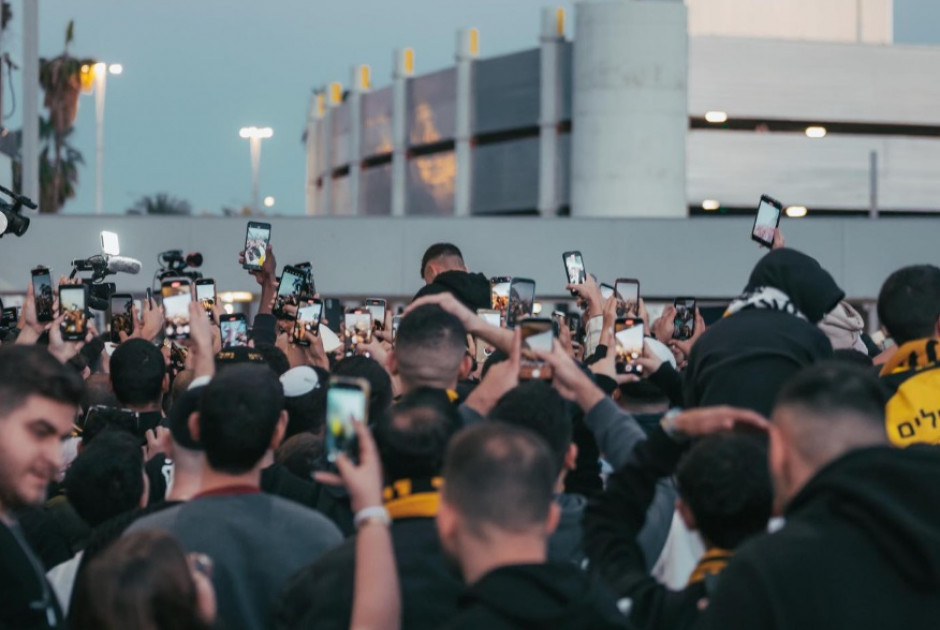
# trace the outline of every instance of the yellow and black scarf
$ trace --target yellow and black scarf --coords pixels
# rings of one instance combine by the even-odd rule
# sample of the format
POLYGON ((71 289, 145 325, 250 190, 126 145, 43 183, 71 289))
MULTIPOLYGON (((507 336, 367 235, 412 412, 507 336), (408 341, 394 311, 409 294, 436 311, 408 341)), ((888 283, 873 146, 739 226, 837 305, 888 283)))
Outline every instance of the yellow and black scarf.
POLYGON ((717 575, 726 567, 734 552, 728 550, 717 548, 712 548, 707 551, 701 559, 692 573, 689 579, 688 585, 692 585, 704 581, 707 577, 717 575))
POLYGON ((436 477, 431 479, 400 479, 385 487, 383 494, 386 509, 392 519, 407 518, 434 518, 438 511, 440 499, 440 489, 443 484, 442 478, 436 477))

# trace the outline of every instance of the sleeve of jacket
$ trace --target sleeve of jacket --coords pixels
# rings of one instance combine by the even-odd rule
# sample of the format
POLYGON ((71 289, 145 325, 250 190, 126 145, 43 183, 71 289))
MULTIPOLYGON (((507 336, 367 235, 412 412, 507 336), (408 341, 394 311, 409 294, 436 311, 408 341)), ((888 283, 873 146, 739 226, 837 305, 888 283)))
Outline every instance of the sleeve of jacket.
POLYGON ((770 629, 779 627, 774 617, 772 604, 760 572, 750 559, 738 554, 722 572, 714 593, 710 595, 708 606, 698 618, 693 630, 752 630, 757 628, 770 629))
POLYGON ((256 344, 261 343, 273 345, 276 343, 276 324, 277 320, 272 314, 257 314, 254 320, 251 335, 256 344))
POLYGON ((649 380, 663 391, 669 399, 671 405, 680 407, 684 406, 683 384, 681 375, 670 363, 664 362, 657 371, 649 376, 649 380))
POLYGON ((614 469, 618 469, 633 459, 633 451, 637 443, 646 439, 646 435, 643 430, 631 416, 620 409, 612 399, 605 397, 587 412, 584 417, 584 422, 593 434, 601 452, 614 469))
POLYGON ((686 611, 687 606, 681 604, 687 594, 671 592, 650 575, 644 555, 637 538, 645 523, 647 510, 652 503, 658 479, 671 473, 683 449, 657 428, 652 431, 648 439, 637 444, 634 461, 621 468, 610 477, 606 491, 588 506, 583 523, 584 533, 584 547, 592 568, 612 587, 618 596, 631 598, 630 618, 638 628, 673 628, 686 611))

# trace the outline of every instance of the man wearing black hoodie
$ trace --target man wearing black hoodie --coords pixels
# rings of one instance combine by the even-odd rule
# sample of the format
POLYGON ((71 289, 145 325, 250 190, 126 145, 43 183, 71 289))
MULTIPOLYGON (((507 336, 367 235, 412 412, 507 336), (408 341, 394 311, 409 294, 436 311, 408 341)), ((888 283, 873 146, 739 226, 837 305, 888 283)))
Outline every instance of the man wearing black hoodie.
POLYGON ((505 629, 602 630, 629 627, 609 591, 572 565, 546 563, 548 538, 558 523, 559 509, 553 498, 557 472, 550 449, 542 439, 527 430, 496 422, 485 422, 469 427, 455 437, 447 452, 444 469, 444 489, 437 520, 442 547, 458 564, 468 587, 459 600, 459 613, 445 628, 501 630, 505 629))
POLYGON ((489 280, 483 274, 469 272, 459 248, 451 243, 436 243, 427 249, 422 259, 420 274, 426 285, 415 296, 415 300, 425 296, 441 293, 450 293, 473 311, 490 308, 491 301, 489 280))
POLYGON ((777 506, 783 509, 787 525, 779 532, 753 540, 740 549, 724 572, 697 629, 851 630, 901 628, 906 630, 935 629, 940 619, 940 493, 940 452, 935 446, 915 445, 904 450, 889 448, 884 423, 885 395, 874 376, 854 365, 829 363, 809 368, 787 383, 780 393, 770 429, 769 459, 777 506))

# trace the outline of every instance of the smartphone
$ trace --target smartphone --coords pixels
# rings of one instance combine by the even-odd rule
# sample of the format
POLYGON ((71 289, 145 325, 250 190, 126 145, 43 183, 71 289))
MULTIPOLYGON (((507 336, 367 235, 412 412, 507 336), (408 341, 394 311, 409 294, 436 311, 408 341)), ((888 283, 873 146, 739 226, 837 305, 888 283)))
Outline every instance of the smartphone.
POLYGON ((165 334, 168 339, 179 339, 188 338, 190 331, 190 323, 189 304, 192 300, 192 290, 190 281, 185 278, 173 278, 162 282, 161 289, 165 320, 165 334))
POLYGON ((323 300, 324 304, 322 317, 321 321, 325 320, 328 327, 339 336, 341 333, 341 327, 344 323, 344 310, 341 300, 334 298, 327 298, 323 300))
POLYGON ((153 293, 152 289, 148 287, 146 290, 146 297, 148 304, 148 308, 152 309, 154 308, 153 297, 153 293))
POLYGON ((243 266, 244 269, 253 270, 260 270, 263 266, 266 259, 266 249, 269 243, 271 234, 271 225, 268 223, 249 221, 247 227, 244 253, 245 259, 243 266))
POLYGON ((12 330, 18 326, 18 313, 16 307, 7 307, 2 309, 2 317, 0 317, 0 329, 7 330, 12 330))
POLYGON ((568 284, 583 284, 586 280, 586 273, 582 256, 581 251, 570 251, 562 254, 568 280, 568 284))
POLYGON ((781 203, 775 199, 767 195, 762 195, 759 203, 751 236, 752 239, 768 248, 772 248, 776 229, 778 228, 782 213, 783 207, 781 203))
POLYGON ((494 277, 490 279, 491 293, 491 309, 500 312, 502 317, 502 321, 505 322, 506 310, 508 305, 510 286, 512 279, 511 277, 494 277))
POLYGON ((373 322, 373 330, 380 331, 384 331, 385 324, 386 308, 387 304, 385 299, 375 298, 369 298, 365 300, 364 304, 367 310, 371 313, 373 322))
POLYGON ((122 331, 129 336, 134 332, 133 309, 134 302, 132 294, 113 294, 110 299, 110 341, 116 344, 121 344, 120 332, 122 331))
POLYGON ((100 234, 102 254, 110 256, 118 256, 120 253, 119 241, 118 236, 116 233, 108 231, 102 231, 100 234))
POLYGON ((508 328, 514 328, 516 323, 527 317, 531 317, 533 313, 535 293, 535 283, 532 279, 518 278, 513 278, 510 284, 509 297, 506 314, 506 324, 508 328))
POLYGON ((50 269, 42 266, 38 266, 31 270, 32 282, 37 320, 39 322, 50 322, 54 320, 54 292, 50 269))
POLYGON ((285 266, 282 272, 279 282, 272 313, 276 317, 282 319, 295 319, 299 296, 304 293, 307 276, 306 271, 290 266, 285 266))
MULTIPOLYGON (((488 309, 478 309, 477 313, 487 324, 498 328, 501 324, 501 315, 498 310, 488 309)), ((491 355, 494 349, 486 344, 481 338, 477 337, 475 340, 475 345, 476 349, 475 356, 477 363, 483 363, 491 355)))
POLYGON ((643 350, 645 332, 643 320, 628 318, 618 318, 615 324, 616 355, 615 357, 616 371, 621 374, 642 374, 642 365, 635 362, 642 354, 643 350))
POLYGON ((674 329, 673 338, 679 340, 687 340, 691 338, 694 333, 696 301, 693 297, 675 298, 674 305, 676 310, 674 320, 674 329))
POLYGON ((318 334, 318 329, 320 321, 322 315, 323 305, 322 301, 308 296, 301 296, 299 299, 299 305, 292 333, 292 340, 296 345, 305 346, 310 345, 305 336, 307 332, 318 334))
POLYGON ((538 350, 544 352, 552 352, 554 340, 553 320, 549 318, 527 318, 520 321, 522 342, 519 378, 523 380, 535 379, 552 380, 552 368, 534 354, 533 350, 538 350))
POLYGON ((222 346, 224 348, 242 347, 248 345, 248 331, 246 318, 244 314, 239 313, 237 314, 220 314, 220 327, 222 346))
POLYGON ((199 301, 211 319, 213 315, 213 311, 216 300, 216 285, 214 280, 210 278, 203 278, 195 280, 196 294, 196 299, 199 301))
POLYGON ((327 397, 325 450, 328 461, 335 462, 339 453, 345 453, 355 461, 358 461, 358 443, 353 422, 368 423, 368 403, 370 396, 370 385, 365 379, 333 376, 330 381, 327 397))
POLYGON ((566 314, 561 311, 553 311, 552 316, 553 328, 556 339, 560 334, 561 327, 567 326, 567 321, 566 314))
POLYGON ((59 285, 59 310, 64 319, 60 325, 63 341, 76 341, 85 339, 87 332, 87 285, 82 284, 78 285, 59 285))
POLYGON ((394 340, 397 336, 399 326, 401 320, 401 316, 395 315, 392 319, 392 340, 394 340))
POLYGON ((603 282, 600 286, 600 292, 603 299, 605 300, 610 299, 614 295, 615 291, 614 287, 613 287, 603 282))
POLYGON ((312 266, 310 262, 303 262, 292 265, 295 269, 302 270, 305 274, 304 287, 301 294, 312 296, 316 294, 315 284, 313 279, 312 266))
POLYGON ((125 431, 139 437, 143 437, 146 444, 144 432, 141 430, 139 413, 131 410, 112 407, 105 405, 91 405, 86 412, 82 424, 83 430, 86 426, 90 430, 94 429, 96 433, 106 427, 125 431))
POLYGON ((366 344, 371 343, 373 323, 371 313, 364 309, 356 309, 344 315, 345 338, 346 350, 347 356, 354 354, 355 346, 365 343, 366 344))
POLYGON ((617 318, 638 317, 639 291, 640 282, 636 279, 628 278, 618 278, 615 283, 615 290, 614 294, 617 299, 617 318))

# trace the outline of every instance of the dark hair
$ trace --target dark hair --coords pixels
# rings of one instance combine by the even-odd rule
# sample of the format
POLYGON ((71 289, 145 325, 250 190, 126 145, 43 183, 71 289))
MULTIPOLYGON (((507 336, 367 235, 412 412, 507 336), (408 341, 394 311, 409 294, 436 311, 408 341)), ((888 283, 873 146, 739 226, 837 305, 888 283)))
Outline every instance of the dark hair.
POLYGON ((551 451, 543 439, 530 431, 498 422, 482 422, 462 430, 452 440, 445 457, 444 474, 444 500, 458 512, 470 531, 479 537, 485 538, 484 526, 491 526, 501 530, 520 533, 546 521, 551 506, 557 477, 551 451))
POLYGON ((265 343, 260 343, 255 346, 254 350, 261 355, 264 361, 275 373, 278 377, 282 375, 290 369, 290 363, 285 353, 279 348, 274 345, 265 343))
POLYGON ((169 534, 158 529, 132 533, 121 537, 88 564, 78 577, 70 611, 69 626, 74 630, 121 630, 132 628, 151 630, 208 630, 209 624, 199 617, 196 588, 185 553, 180 543, 169 534))
POLYGON ((884 427, 885 417, 885 406, 889 398, 888 393, 871 370, 850 363, 830 360, 815 364, 799 372, 785 384, 779 392, 775 407, 790 406, 800 407, 819 415, 835 415, 848 412, 865 419, 873 426, 884 427))
POLYGON ((62 364, 44 348, 39 346, 13 345, 0 347, 0 417, 6 416, 22 406, 31 395, 78 407, 82 401, 84 386, 81 376, 72 369, 62 364))
POLYGON ((83 448, 87 446, 100 434, 105 432, 118 431, 135 437, 139 447, 146 444, 146 440, 139 427, 139 415, 135 412, 115 407, 98 407, 90 414, 86 413, 83 419, 81 437, 83 448))
POLYGON ((419 388, 403 396, 387 413, 380 416, 373 429, 387 484, 400 479, 424 479, 440 476, 447 446, 453 436, 461 427, 460 416, 444 390, 431 388, 419 388))
POLYGON ((932 265, 917 265, 906 267, 896 271, 890 275, 881 288, 878 299, 877 308, 878 317, 897 344, 900 345, 916 339, 934 336, 940 315, 940 268, 932 265))
POLYGON ((328 388, 329 373, 321 368, 314 367, 318 377, 318 386, 309 392, 298 396, 285 397, 285 409, 288 413, 288 423, 285 435, 285 440, 301 433, 320 434, 325 426, 326 410, 326 399, 328 388))
POLYGON ((90 407, 98 405, 113 407, 119 407, 120 405, 113 391, 109 374, 94 374, 85 380, 85 391, 82 402, 82 413, 84 417, 90 407))
POLYGON ((466 330, 458 318, 434 304, 427 304, 415 308, 401 319, 395 343, 395 355, 397 359, 400 374, 404 379, 417 385, 435 386, 458 377, 460 364, 467 351, 466 330))
POLYGON ((369 407, 368 411, 370 422, 373 422, 387 411, 392 402, 393 396, 391 380, 385 368, 372 358, 363 356, 352 356, 343 359, 336 364, 333 370, 333 375, 364 378, 370 385, 369 407))
POLYGON ((518 386, 503 395, 489 414, 489 418, 528 429, 542 437, 552 450, 557 475, 563 469, 565 458, 571 444, 573 431, 572 422, 568 415, 565 401, 552 386, 542 381, 532 380, 518 386))
POLYGON ((158 402, 163 392, 163 382, 167 371, 165 359, 160 349, 144 339, 131 339, 119 345, 114 351, 110 359, 110 372, 113 391, 119 402, 126 406, 143 406, 158 402))
POLYGON ((317 470, 317 463, 323 452, 323 439, 308 432, 301 432, 283 441, 275 453, 275 463, 283 466, 292 474, 307 481, 311 481, 313 473, 317 470))
POLYGON ((461 251, 457 246, 450 243, 437 243, 432 245, 427 249, 422 258, 420 271, 420 275, 423 280, 426 267, 429 262, 443 256, 454 256, 459 257, 462 261, 463 257, 461 251))
POLYGON ((853 348, 841 348, 833 351, 831 359, 833 361, 848 363, 871 368, 873 365, 873 358, 867 354, 853 348))
POLYGON ((650 405, 655 404, 669 404, 669 399, 665 392, 658 386, 646 379, 642 380, 622 383, 618 386, 621 396, 625 402, 650 405))
POLYGON ((276 374, 267 366, 256 364, 242 364, 225 367, 203 390, 199 411, 199 442, 204 448, 209 465, 215 470, 231 474, 242 474, 256 466, 269 447, 284 404, 283 388, 276 374))
POLYGON ((749 538, 766 530, 773 506, 773 490, 768 468, 766 447, 757 436, 731 433, 710 436, 699 441, 685 454, 678 467, 676 476, 679 494, 692 511, 699 531, 711 543, 723 549, 734 549, 749 538))
POLYGON ((65 491, 69 502, 86 523, 93 528, 117 515, 137 508, 144 492, 143 469, 143 457, 138 438, 126 432, 109 430, 99 435, 92 444, 83 447, 67 471, 64 482, 65 491))

